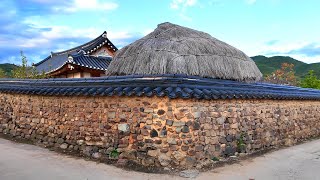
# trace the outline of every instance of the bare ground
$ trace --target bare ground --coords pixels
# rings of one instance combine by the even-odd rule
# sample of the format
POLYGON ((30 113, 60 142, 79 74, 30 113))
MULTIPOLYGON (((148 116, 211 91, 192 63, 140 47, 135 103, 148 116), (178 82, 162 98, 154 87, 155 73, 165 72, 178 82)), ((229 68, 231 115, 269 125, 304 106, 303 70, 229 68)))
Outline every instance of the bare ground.
MULTIPOLYGON (((4 139, 0 139, 0 179, 3 180, 36 180, 40 179, 53 180, 59 179, 74 180, 130 179, 150 179, 155 180, 159 179, 163 180, 170 179, 182 179, 178 175, 156 174, 137 172, 124 170, 113 166, 73 157, 57 153, 34 145, 17 143, 4 139)), ((232 179, 243 180, 254 179, 258 180, 263 179, 269 180, 270 179, 286 179, 320 180, 320 140, 315 140, 306 143, 291 147, 268 153, 255 158, 249 158, 234 164, 228 165, 210 170, 206 172, 202 172, 196 179, 232 179)))

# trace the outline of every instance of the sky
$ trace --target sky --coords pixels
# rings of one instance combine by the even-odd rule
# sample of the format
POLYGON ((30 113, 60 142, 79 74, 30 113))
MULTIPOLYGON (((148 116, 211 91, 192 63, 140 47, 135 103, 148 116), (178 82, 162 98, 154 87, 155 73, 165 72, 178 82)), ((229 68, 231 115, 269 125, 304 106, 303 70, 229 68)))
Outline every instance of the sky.
POLYGON ((206 32, 214 37, 227 43, 241 50, 250 56, 260 55, 271 56, 280 55, 289 56, 308 63, 320 62, 320 0, 314 0, 1 0, 0 7, 0 63, 13 63, 17 64, 21 63, 20 51, 24 52, 30 63, 35 63, 48 56, 52 52, 62 51, 90 41, 106 31, 110 40, 119 48, 129 44, 151 32, 161 23, 169 22, 206 32))

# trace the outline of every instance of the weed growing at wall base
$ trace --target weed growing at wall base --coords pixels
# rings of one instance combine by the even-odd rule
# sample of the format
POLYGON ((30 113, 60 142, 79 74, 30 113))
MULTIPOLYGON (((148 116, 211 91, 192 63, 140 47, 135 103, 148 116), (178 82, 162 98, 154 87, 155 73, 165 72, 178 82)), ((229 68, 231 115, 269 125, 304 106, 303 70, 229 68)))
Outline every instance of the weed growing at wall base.
POLYGON ((119 155, 119 153, 117 149, 115 149, 111 151, 109 157, 109 158, 114 159, 118 159, 119 155))

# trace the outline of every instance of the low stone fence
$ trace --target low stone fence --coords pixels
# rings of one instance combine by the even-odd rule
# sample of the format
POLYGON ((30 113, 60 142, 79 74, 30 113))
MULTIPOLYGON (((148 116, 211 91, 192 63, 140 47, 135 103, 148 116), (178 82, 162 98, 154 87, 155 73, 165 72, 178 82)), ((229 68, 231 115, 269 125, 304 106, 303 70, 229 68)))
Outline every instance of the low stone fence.
POLYGON ((99 97, 95 96, 55 96, 19 94, 0 92, 0 132, 21 138, 32 140, 50 147, 58 147, 75 151, 95 158, 106 157, 115 152, 119 153, 119 158, 132 160, 146 166, 169 166, 182 168, 193 167, 204 160, 229 156, 239 153, 250 153, 276 146, 291 145, 303 140, 320 135, 320 101, 314 100, 283 100, 251 99, 201 100, 193 98, 185 99, 171 99, 166 96, 162 97, 154 96, 150 97, 106 96, 99 97))

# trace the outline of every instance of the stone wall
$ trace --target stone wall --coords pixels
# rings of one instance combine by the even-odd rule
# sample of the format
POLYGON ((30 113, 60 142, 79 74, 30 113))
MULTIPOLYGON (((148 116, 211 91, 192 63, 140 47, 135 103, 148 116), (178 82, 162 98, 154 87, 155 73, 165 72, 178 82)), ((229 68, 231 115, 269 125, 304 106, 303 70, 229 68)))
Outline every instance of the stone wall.
POLYGON ((175 99, 152 97, 72 97, 36 96, 0 93, 0 132, 20 138, 30 139, 47 146, 71 150, 96 158, 107 157, 110 152, 115 149, 120 153, 119 158, 134 160, 139 164, 146 165, 181 167, 192 167, 208 158, 232 156, 236 153, 249 153, 276 146, 291 145, 308 138, 320 136, 320 101, 260 100, 213 100, 175 99))

